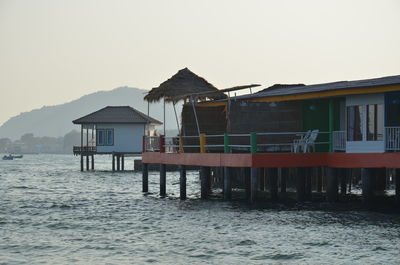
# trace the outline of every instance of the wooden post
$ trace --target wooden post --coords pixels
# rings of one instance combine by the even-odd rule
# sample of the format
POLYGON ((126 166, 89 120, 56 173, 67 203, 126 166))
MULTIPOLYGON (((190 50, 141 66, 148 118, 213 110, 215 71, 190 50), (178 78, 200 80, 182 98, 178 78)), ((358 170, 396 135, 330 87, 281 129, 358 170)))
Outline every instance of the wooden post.
POLYGON ((142 166, 142 192, 146 192, 147 194, 148 190, 148 165, 147 163, 143 163, 142 166))
POLYGON ((118 153, 117 158, 117 171, 120 171, 120 156, 118 153))
POLYGON ((297 167, 296 184, 296 190, 297 200, 300 201, 300 202, 305 200, 305 168, 303 168, 299 167, 298 169, 297 167))
POLYGON ((257 192, 258 182, 257 184, 258 178, 258 168, 253 168, 252 166, 251 170, 250 183, 251 188, 250 195, 250 202, 253 203, 256 201, 257 197, 257 192))
POLYGON ((343 168, 339 169, 338 168, 338 173, 340 180, 340 194, 341 196, 345 196, 347 191, 347 176, 348 170, 343 168))
POLYGON ((251 183, 250 179, 251 177, 250 168, 246 167, 241 169, 243 170, 243 173, 244 179, 245 191, 246 195, 245 193, 246 200, 247 198, 249 201, 251 194, 251 183))
POLYGON ((91 169, 94 170, 94 155, 91 155, 91 169))
POLYGON ((230 168, 228 167, 224 167, 224 183, 223 196, 225 200, 230 200, 232 196, 231 178, 230 173, 230 168))
POLYGON ((272 201, 276 201, 278 198, 278 168, 268 168, 267 175, 270 181, 269 180, 270 186, 270 191, 271 199, 272 201))
POLYGON ((121 170, 124 171, 124 154, 122 154, 121 157, 121 170))
POLYGON ((112 170, 114 173, 115 169, 115 154, 112 154, 112 170))
POLYGON ((385 191, 386 189, 386 168, 376 168, 375 171, 375 175, 376 181, 375 183, 376 191, 380 191, 381 193, 385 191))
POLYGON ((209 194, 210 186, 210 167, 201 167, 200 171, 201 189, 201 199, 207 199, 209 194))
POLYGON ((361 171, 362 190, 362 194, 364 203, 369 203, 373 200, 374 196, 374 180, 373 169, 369 168, 362 168, 361 171))
POLYGON ((317 187, 317 191, 318 193, 322 193, 323 179, 323 169, 322 167, 318 167, 317 170, 317 174, 316 179, 317 181, 316 185, 317 187))
POLYGON ((280 171, 280 190, 281 196, 282 198, 286 198, 286 192, 287 182, 287 178, 289 174, 289 168, 281 168, 280 171))
POLYGON ((200 136, 200 153, 206 153, 206 135, 203 133, 201 133, 200 136))
POLYGON ((84 159, 81 151, 80 161, 80 165, 81 171, 84 171, 84 159))
POLYGON ((327 166, 326 170, 327 192, 326 193, 328 202, 337 202, 338 200, 338 177, 336 168, 328 167, 327 166))
POLYGON ((303 170, 305 170, 305 200, 310 201, 311 201, 312 197, 312 168, 308 167, 307 167, 303 170))
POLYGON ((89 156, 87 153, 86 158, 86 170, 89 171, 89 156))
POLYGON ((395 169, 394 173, 395 187, 395 196, 397 205, 400 206, 400 169, 395 169))
POLYGON ((333 139, 334 121, 334 104, 333 99, 330 99, 329 102, 329 130, 329 152, 333 152, 333 139))
POLYGON ((256 154, 257 152, 257 134, 253 132, 254 133, 250 133, 250 143, 251 147, 250 148, 251 154, 256 154))
POLYGON ((166 165, 164 164, 160 164, 160 195, 161 197, 165 197, 166 195, 166 165))
POLYGON ((159 142, 160 146, 159 147, 160 153, 165 153, 165 135, 160 135, 160 139, 159 142))
POLYGON ((187 183, 186 174, 186 167, 185 165, 181 165, 180 168, 180 198, 181 200, 185 200, 187 198, 186 191, 186 181, 187 183))

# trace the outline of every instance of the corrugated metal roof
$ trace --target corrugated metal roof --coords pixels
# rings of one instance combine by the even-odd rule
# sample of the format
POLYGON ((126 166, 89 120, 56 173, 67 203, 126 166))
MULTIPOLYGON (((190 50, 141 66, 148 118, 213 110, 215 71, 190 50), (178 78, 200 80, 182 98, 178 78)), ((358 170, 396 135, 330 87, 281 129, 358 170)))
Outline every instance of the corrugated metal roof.
POLYGON ((359 80, 353 81, 343 81, 311 85, 290 87, 280 87, 269 90, 270 89, 265 89, 257 93, 239 96, 231 99, 250 99, 267 97, 292 95, 299 94, 314 93, 326 91, 342 90, 346 89, 359 88, 363 88, 383 86, 392 85, 396 85, 400 84, 400 75, 395 76, 391 76, 379 78, 359 80))
POLYGON ((161 122, 129 106, 108 106, 104 108, 92 113, 82 117, 73 121, 74 124, 102 124, 106 123, 108 124, 113 123, 122 124, 120 123, 127 124, 162 124, 161 122))

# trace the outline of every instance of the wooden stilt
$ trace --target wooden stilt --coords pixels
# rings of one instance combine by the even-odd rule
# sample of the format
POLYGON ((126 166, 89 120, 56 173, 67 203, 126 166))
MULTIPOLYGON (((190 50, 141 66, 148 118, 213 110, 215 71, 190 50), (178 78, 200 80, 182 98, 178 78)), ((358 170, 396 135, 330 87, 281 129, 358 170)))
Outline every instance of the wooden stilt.
POLYGON ((376 191, 380 191, 382 193, 385 191, 386 187, 386 168, 376 168, 375 171, 376 187, 376 191))
POLYGON ((311 201, 312 197, 312 168, 308 167, 304 169, 305 171, 305 200, 310 201, 311 201))
POLYGON ((328 167, 327 169, 326 167, 326 171, 327 191, 326 193, 327 197, 327 201, 330 202, 337 202, 338 198, 338 177, 337 170, 334 168, 328 167))
POLYGON ((160 196, 162 197, 166 196, 166 165, 164 164, 160 164, 160 196))
POLYGON ((89 171, 89 155, 86 155, 86 170, 89 171))
POLYGON ((84 171, 84 159, 82 154, 81 153, 80 160, 80 167, 81 171, 84 171))
POLYGON ((267 176, 269 180, 270 193, 270 197, 272 201, 276 201, 278 198, 278 168, 268 168, 267 172, 267 176))
POLYGON ((281 168, 280 171, 280 194, 282 198, 286 198, 287 179, 289 172, 289 168, 281 168))
POLYGON ((117 157, 117 171, 120 171, 120 155, 116 155, 117 157))
POLYGON ((230 168, 226 167, 224 167, 224 183, 223 196, 225 200, 230 200, 232 196, 232 190, 231 181, 230 168))
POLYGON ((143 163, 142 166, 142 192, 146 192, 147 194, 148 190, 148 165, 147 163, 143 163))
POLYGON ((395 196, 397 205, 400 206, 400 169, 395 169, 394 173, 395 189, 395 196))
POLYGON ((257 197, 258 179, 259 169, 257 168, 251 168, 251 172, 250 183, 251 187, 250 198, 250 202, 252 203, 256 202, 257 197))
POLYGON ((124 166, 125 168, 124 163, 124 154, 122 154, 121 157, 121 170, 124 171, 124 166))
POLYGON ((250 168, 246 167, 244 168, 242 168, 244 180, 245 191, 245 195, 246 199, 250 200, 251 190, 250 172, 251 171, 250 168))
POLYGON ((296 183, 296 196, 298 201, 300 201, 300 202, 305 200, 305 170, 306 172, 305 168, 297 168, 296 183))
POLYGON ((210 184, 210 168, 208 167, 201 167, 200 171, 201 189, 201 199, 207 199, 209 194, 210 184))
POLYGON ((317 174, 316 178, 317 182, 316 184, 317 188, 316 189, 318 193, 321 193, 322 192, 323 180, 323 169, 322 167, 318 167, 317 170, 317 174))
POLYGON ((362 168, 361 171, 362 191, 362 195, 364 203, 371 203, 374 197, 374 180, 373 169, 369 168, 362 168))
POLYGON ((91 169, 94 170, 94 155, 91 155, 91 169))
POLYGON ((112 154, 112 170, 114 173, 115 169, 115 154, 112 154))
POLYGON ((340 192, 341 196, 342 196, 346 195, 347 187, 348 174, 347 176, 348 170, 346 169, 337 169, 340 180, 340 192))
POLYGON ((180 198, 181 200, 185 200, 187 198, 186 191, 186 181, 187 183, 186 174, 186 167, 185 165, 181 165, 180 168, 180 198))

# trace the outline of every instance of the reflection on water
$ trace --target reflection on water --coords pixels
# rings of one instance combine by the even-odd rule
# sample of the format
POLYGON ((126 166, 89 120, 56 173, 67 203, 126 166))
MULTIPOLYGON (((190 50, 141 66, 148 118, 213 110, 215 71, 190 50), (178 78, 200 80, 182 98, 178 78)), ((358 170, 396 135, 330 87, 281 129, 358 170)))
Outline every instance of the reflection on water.
MULTIPOLYGON (((154 172, 149 174, 150 190, 155 193, 144 197, 141 191, 141 175, 133 172, 123 173, 106 172, 111 166, 110 157, 96 157, 96 167, 101 171, 79 172, 79 158, 59 155, 26 155, 22 160, 0 161, 0 234, 0 264, 68 264, 72 263, 87 264, 236 264, 385 264, 398 264, 400 249, 400 216, 364 211, 341 211, 299 210, 292 208, 280 207, 251 209, 245 202, 200 201, 198 172, 187 172, 189 200, 179 201, 179 176, 175 173, 167 173, 167 198, 158 198, 158 173, 154 172)), ((133 159, 129 163, 126 168, 133 168, 133 159)))

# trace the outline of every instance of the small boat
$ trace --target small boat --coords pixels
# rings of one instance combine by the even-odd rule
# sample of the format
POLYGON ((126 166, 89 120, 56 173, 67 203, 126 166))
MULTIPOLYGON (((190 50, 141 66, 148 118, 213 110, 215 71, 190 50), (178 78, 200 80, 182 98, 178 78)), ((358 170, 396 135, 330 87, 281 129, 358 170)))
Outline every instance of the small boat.
POLYGON ((12 155, 11 153, 11 155, 14 159, 17 158, 23 158, 23 155, 12 155))
POLYGON ((12 160, 15 158, 11 155, 4 155, 2 159, 5 160, 12 160))

